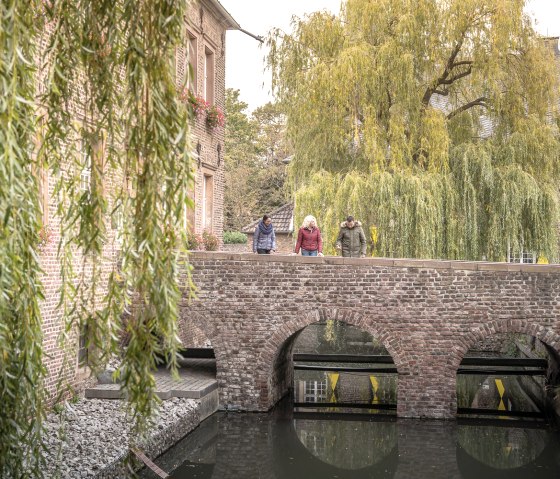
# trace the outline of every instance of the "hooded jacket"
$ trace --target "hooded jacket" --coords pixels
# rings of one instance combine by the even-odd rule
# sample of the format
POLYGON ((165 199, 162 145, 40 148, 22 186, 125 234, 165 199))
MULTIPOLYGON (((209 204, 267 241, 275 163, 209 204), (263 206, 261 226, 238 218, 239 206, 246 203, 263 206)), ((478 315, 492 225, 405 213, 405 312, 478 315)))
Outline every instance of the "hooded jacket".
POLYGON ((276 250, 276 239, 274 229, 270 224, 271 230, 269 234, 264 233, 259 226, 262 221, 255 227, 255 230, 253 236, 253 252, 256 253, 258 249, 267 250, 276 250))
POLYGON ((358 221, 355 221, 353 227, 349 228, 346 221, 341 223, 340 230, 336 243, 337 248, 341 248, 343 257, 359 257, 366 254, 366 238, 362 228, 362 224, 358 221))

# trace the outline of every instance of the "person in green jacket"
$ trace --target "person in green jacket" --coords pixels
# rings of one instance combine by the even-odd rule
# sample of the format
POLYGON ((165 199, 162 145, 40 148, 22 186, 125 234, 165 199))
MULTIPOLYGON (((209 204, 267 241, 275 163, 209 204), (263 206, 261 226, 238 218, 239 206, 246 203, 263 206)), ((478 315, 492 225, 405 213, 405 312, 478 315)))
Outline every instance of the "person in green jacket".
POLYGON ((360 222, 355 220, 353 216, 348 216, 345 222, 341 223, 340 231, 336 243, 336 249, 341 251, 343 257, 365 257, 366 251, 366 238, 360 222))

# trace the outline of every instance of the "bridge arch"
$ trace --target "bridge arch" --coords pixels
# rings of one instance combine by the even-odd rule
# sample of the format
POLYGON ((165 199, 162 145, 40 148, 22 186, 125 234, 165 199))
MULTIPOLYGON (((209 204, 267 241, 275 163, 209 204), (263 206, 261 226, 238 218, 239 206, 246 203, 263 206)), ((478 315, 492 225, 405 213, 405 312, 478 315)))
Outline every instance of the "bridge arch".
POLYGON ((216 363, 216 376, 220 389, 227 379, 227 372, 230 367, 226 344, 215 322, 209 320, 207 316, 193 310, 189 310, 181 314, 182 319, 179 322, 179 335, 184 347, 189 347, 189 335, 193 328, 201 332, 208 341, 210 346, 214 351, 216 363))
POLYGON ((560 353, 560 335, 548 327, 538 324, 526 319, 512 319, 510 320, 492 320, 473 329, 462 337, 458 343, 459 345, 453 356, 452 367, 457 370, 461 362, 467 353, 475 344, 491 335, 506 333, 520 333, 529 335, 535 337, 545 344, 553 348, 556 352, 560 353))
POLYGON ((339 308, 318 308, 312 311, 301 313, 297 313, 295 317, 279 326, 271 336, 264 342, 255 367, 256 375, 256 386, 259 391, 259 401, 262 408, 268 409, 283 397, 292 383, 293 366, 291 356, 292 348, 299 333, 308 326, 326 320, 336 320, 357 328, 370 334, 384 346, 392 357, 399 375, 409 370, 409 361, 401 343, 401 339, 387 331, 383 327, 368 320, 368 316, 361 312, 353 309, 339 308))
POLYGON ((453 357, 451 368, 456 372, 448 378, 454 382, 453 388, 454 394, 455 412, 457 409, 457 372, 462 361, 470 350, 475 347, 478 343, 493 336, 499 336, 505 334, 521 334, 533 337, 537 339, 557 353, 560 353, 560 335, 545 325, 539 324, 535 324, 532 320, 525 319, 492 320, 478 326, 462 336, 458 341, 458 346, 453 357))

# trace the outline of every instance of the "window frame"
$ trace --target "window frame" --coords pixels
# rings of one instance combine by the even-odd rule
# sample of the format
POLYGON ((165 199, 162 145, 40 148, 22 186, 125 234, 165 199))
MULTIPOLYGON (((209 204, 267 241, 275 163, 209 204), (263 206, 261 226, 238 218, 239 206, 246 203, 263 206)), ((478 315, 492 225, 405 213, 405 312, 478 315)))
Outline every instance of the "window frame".
POLYGON ((206 102, 210 105, 214 105, 215 103, 215 58, 215 51, 205 44, 204 69, 204 83, 203 96, 206 102))
POLYGON ((203 171, 202 178, 202 230, 205 230, 209 232, 213 232, 214 214, 215 177, 213 173, 208 171, 203 171), (209 185, 210 187, 210 196, 208 195, 209 185))
POLYGON ((196 94, 198 87, 198 37, 188 29, 187 31, 187 44, 185 50, 185 69, 186 83, 187 87, 196 94), (192 78, 190 77, 192 72, 192 78))

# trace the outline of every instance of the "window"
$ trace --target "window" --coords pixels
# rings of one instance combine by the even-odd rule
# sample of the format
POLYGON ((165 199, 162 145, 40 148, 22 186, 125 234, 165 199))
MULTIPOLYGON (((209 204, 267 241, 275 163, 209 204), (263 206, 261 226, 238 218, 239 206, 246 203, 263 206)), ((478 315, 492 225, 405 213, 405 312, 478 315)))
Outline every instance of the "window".
POLYGON ((194 188, 189 188, 188 194, 189 200, 189 205, 184 207, 183 216, 183 228, 189 231, 194 232, 195 222, 195 193, 194 188))
POLYGON ((85 139, 82 139, 80 152, 82 169, 80 175, 80 189, 83 191, 90 191, 91 187, 92 163, 92 156, 89 150, 85 139))
POLYGON ((33 172, 37 179, 39 198, 39 205, 41 212, 41 227, 46 228, 49 223, 49 177, 48 168, 38 163, 38 152, 44 139, 44 136, 46 128, 46 117, 43 113, 38 124, 37 134, 35 138, 35 148, 33 152, 33 172))
POLYGON ((536 263, 536 254, 531 252, 523 251, 522 250, 521 254, 515 254, 510 251, 508 262, 513 263, 532 264, 536 263))
POLYGON ((211 232, 212 231, 213 221, 213 176, 208 174, 204 174, 203 178, 202 205, 202 223, 203 228, 211 232))
POLYGON ((187 85, 193 92, 197 93, 197 70, 198 66, 197 43, 197 38, 189 32, 188 34, 187 57, 187 62, 188 68, 186 72, 187 78, 187 85))
POLYGON ((204 74, 204 98, 210 105, 214 104, 214 53, 206 47, 205 51, 204 74))
POLYGON ((513 263, 532 264, 537 263, 537 257, 536 253, 525 251, 522 247, 520 251, 514 251, 510 246, 508 241, 508 262, 513 263))
POLYGON ((313 403, 322 402, 327 399, 327 379, 317 381, 304 381, 304 402, 309 402, 313 403))
POLYGON ((91 145, 88 144, 85 138, 82 138, 80 152, 82 169, 80 173, 80 189, 83 191, 91 191, 92 187, 92 170, 95 165, 96 171, 96 189, 101 192, 103 188, 103 177, 105 170, 105 148, 106 134, 103 130, 100 137, 94 138, 91 145))
POLYGON ((123 241, 124 219, 124 211, 123 213, 124 206, 122 201, 119 197, 115 203, 113 208, 111 212, 111 227, 115 234, 114 238, 115 242, 118 246, 122 246, 123 241))
POLYGON ((37 178, 39 190, 39 205, 41 210, 42 226, 44 228, 48 226, 49 222, 49 193, 48 189, 49 185, 49 178, 48 171, 45 167, 40 167, 37 174, 37 178))
POLYGON ((78 367, 83 367, 87 365, 88 359, 88 348, 87 343, 88 329, 86 324, 80 330, 79 340, 78 347, 78 367))

